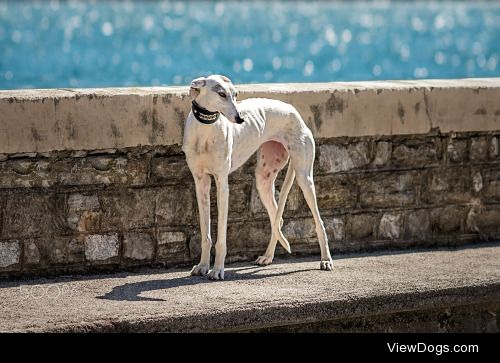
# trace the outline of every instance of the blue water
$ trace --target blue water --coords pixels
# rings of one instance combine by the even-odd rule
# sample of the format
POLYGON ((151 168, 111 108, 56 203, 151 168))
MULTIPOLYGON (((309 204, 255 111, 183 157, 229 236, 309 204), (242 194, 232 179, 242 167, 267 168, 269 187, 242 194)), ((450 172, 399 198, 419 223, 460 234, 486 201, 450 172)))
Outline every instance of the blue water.
POLYGON ((236 82, 300 82, 395 79, 485 77, 500 76, 500 4, 495 2, 320 2, 209 2, 149 1, 0 1, 0 89, 31 88, 176 85, 186 84, 195 77, 212 73, 226 74, 236 82))

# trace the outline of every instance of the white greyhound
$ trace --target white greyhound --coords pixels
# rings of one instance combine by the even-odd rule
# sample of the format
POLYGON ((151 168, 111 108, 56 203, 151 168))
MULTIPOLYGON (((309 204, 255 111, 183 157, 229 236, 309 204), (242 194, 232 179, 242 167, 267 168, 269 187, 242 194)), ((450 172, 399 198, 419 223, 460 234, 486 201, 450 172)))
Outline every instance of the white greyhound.
POLYGON ((268 213, 272 229, 271 239, 264 255, 257 258, 256 263, 260 265, 272 264, 277 240, 290 253, 290 245, 281 230, 284 206, 295 177, 313 214, 321 252, 320 269, 325 270, 332 270, 333 262, 330 254, 326 232, 318 209, 313 178, 313 166, 315 155, 315 145, 313 136, 298 112, 293 106, 277 100, 257 98, 249 99, 236 103, 237 92, 231 81, 226 77, 219 75, 213 75, 207 78, 201 77, 192 81, 189 93, 192 100, 192 109, 186 121, 182 148, 186 155, 187 162, 195 182, 200 221, 202 249, 200 263, 192 268, 191 275, 208 275, 209 279, 215 280, 224 279, 224 264, 226 253, 226 238, 229 188, 228 183, 228 175, 242 165, 258 150, 258 158, 256 170, 256 186, 263 204, 268 213), (218 227, 215 262, 212 270, 209 271, 211 242, 210 229, 210 196, 211 180, 210 175, 214 176, 217 187, 218 227), (291 159, 279 197, 279 205, 275 199, 275 180, 278 173, 291 159))

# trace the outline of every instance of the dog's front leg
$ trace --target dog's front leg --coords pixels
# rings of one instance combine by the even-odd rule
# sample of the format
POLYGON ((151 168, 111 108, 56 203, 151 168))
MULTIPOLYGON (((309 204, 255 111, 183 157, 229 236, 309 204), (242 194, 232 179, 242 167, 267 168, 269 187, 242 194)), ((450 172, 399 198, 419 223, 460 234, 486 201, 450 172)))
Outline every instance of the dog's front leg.
POLYGON ((224 280, 224 264, 226 253, 226 239, 227 227, 228 205, 229 190, 228 181, 228 174, 224 175, 219 175, 215 176, 217 187, 218 222, 218 231, 216 245, 215 244, 216 252, 215 262, 213 268, 209 273, 209 278, 213 280, 224 280))
POLYGON ((201 240, 201 250, 202 248, 200 263, 194 266, 191 272, 191 275, 205 275, 209 272, 210 258, 210 251, 212 243, 210 232, 210 199, 211 179, 209 174, 198 174, 194 176, 196 189, 196 193, 200 218, 201 240))

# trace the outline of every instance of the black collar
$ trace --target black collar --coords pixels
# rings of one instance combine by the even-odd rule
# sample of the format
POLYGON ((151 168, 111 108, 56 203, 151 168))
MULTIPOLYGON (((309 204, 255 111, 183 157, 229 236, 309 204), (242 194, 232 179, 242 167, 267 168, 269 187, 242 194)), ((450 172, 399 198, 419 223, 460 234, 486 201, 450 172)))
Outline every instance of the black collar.
POLYGON ((220 114, 218 111, 209 111, 206 109, 200 106, 197 102, 193 100, 192 103, 192 110, 193 114, 198 121, 204 124, 211 124, 215 123, 218 119, 220 114))

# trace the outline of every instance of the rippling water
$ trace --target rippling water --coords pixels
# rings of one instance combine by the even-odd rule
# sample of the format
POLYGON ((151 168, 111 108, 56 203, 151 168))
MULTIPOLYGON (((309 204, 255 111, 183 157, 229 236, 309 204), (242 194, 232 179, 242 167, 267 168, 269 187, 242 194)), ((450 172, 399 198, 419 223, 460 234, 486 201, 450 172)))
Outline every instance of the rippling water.
POLYGON ((347 80, 484 77, 500 76, 500 4, 495 2, 322 2, 248 2, 112 1, 0 1, 0 89, 29 88, 175 85, 186 84, 195 77, 210 73, 224 73, 237 82, 305 82, 347 80))

